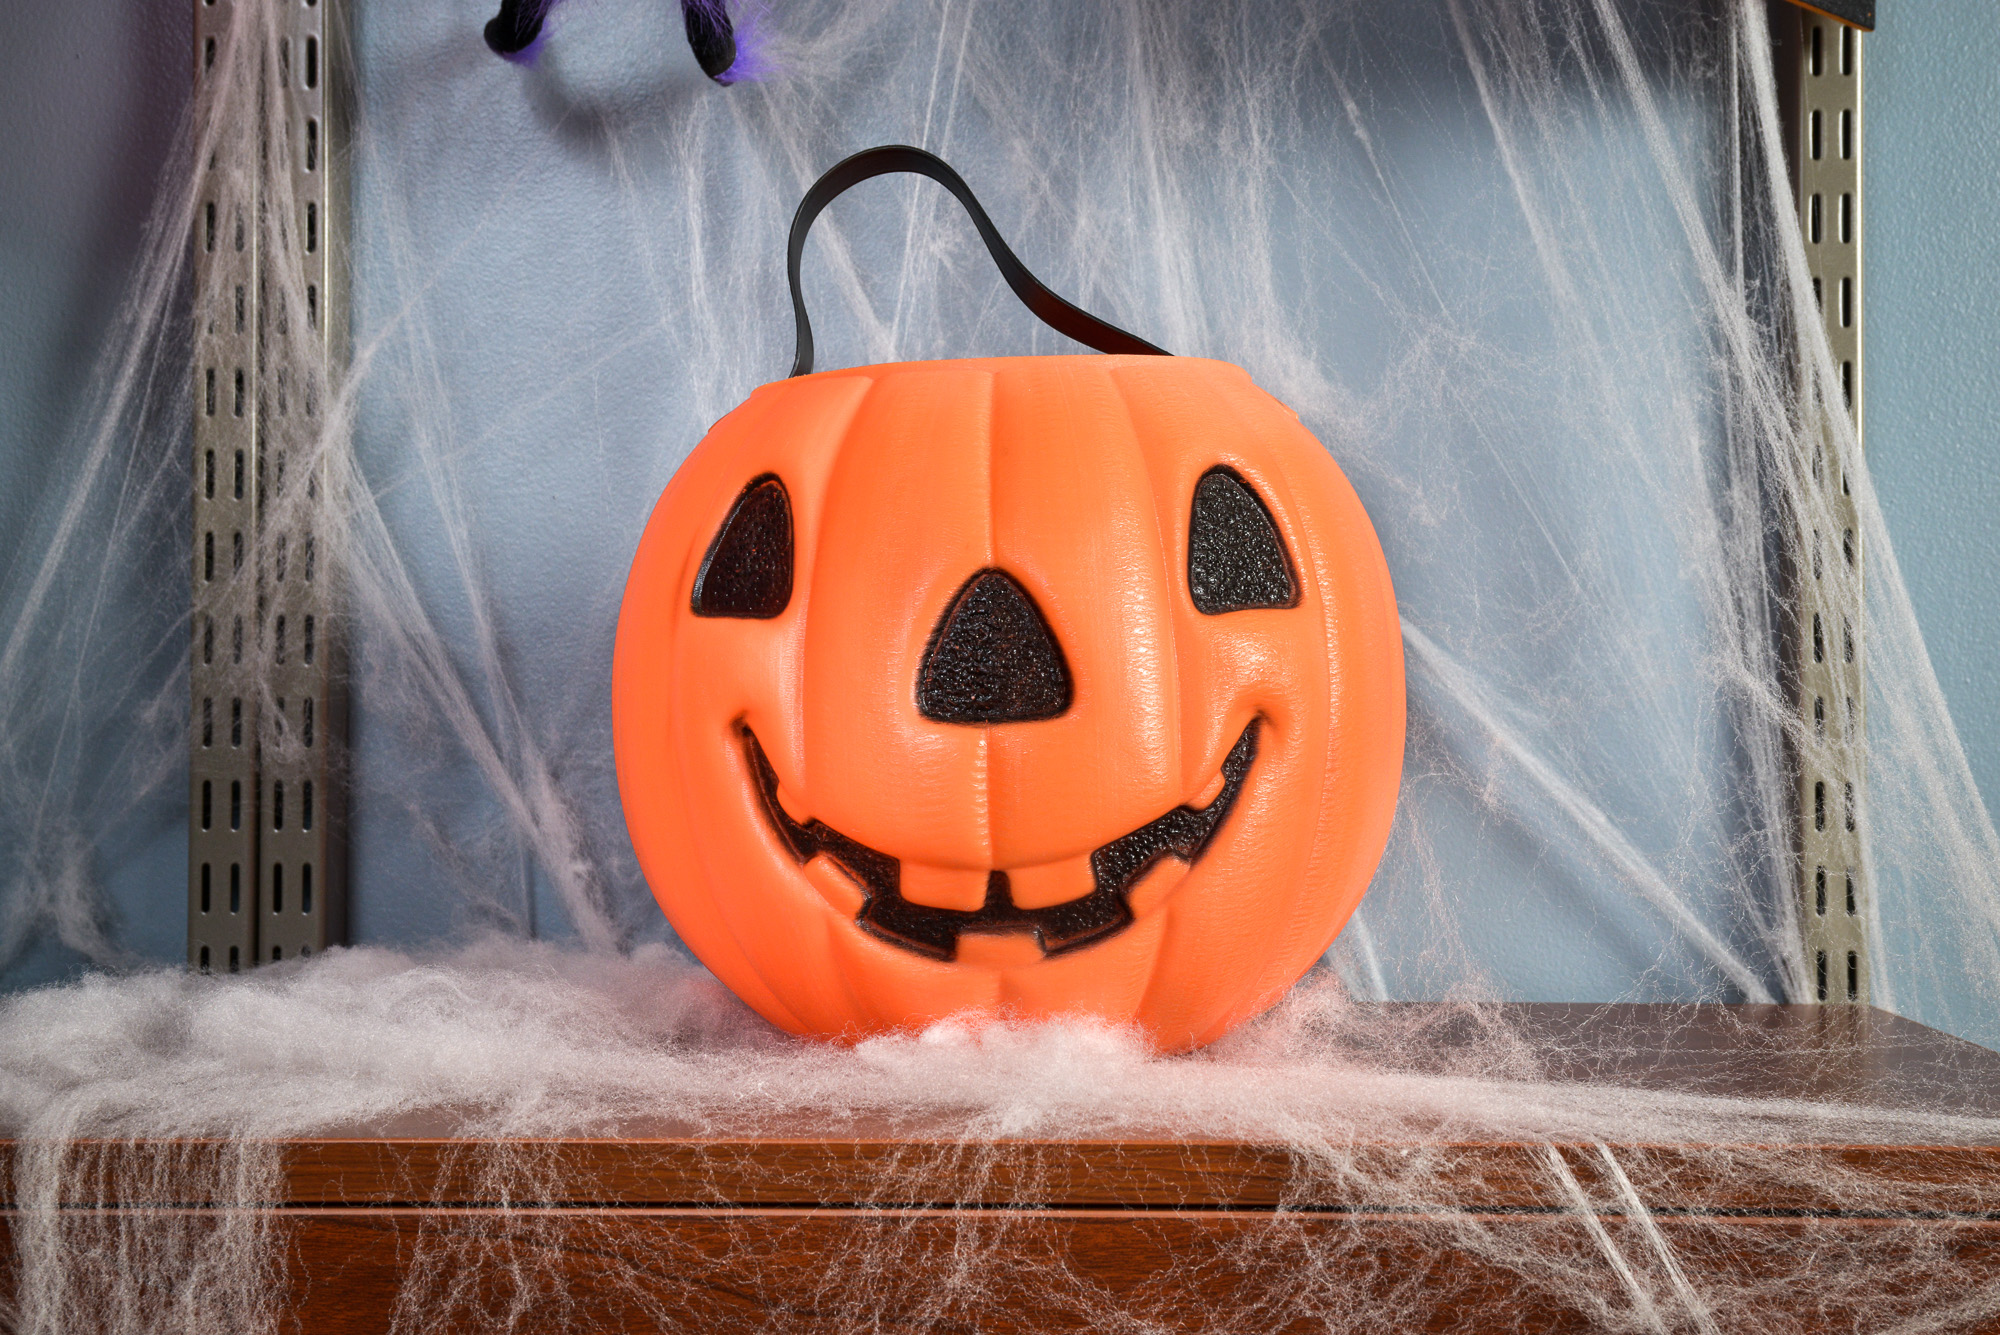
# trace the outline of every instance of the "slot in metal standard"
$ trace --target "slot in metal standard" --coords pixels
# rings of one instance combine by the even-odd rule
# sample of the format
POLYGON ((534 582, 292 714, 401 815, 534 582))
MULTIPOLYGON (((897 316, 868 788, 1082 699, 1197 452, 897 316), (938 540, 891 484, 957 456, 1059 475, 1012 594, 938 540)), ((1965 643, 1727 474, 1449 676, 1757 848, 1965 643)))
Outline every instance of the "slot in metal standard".
POLYGON ((347 220, 344 140, 350 60, 339 0, 194 0, 194 74, 202 125, 211 128, 192 237, 194 292, 194 514, 188 956, 191 967, 213 973, 318 952, 345 939, 346 922, 345 800, 340 752, 345 742, 344 653, 334 614, 339 591, 315 530, 338 513, 337 480, 314 449, 329 405, 328 373, 347 349, 346 275, 340 266, 347 220), (300 52, 311 52, 311 79, 299 77, 300 52))
MULTIPOLYGON (((1829 1003, 1869 1004, 1869 923, 1872 904, 1866 857, 1863 553, 1854 499, 1836 447, 1837 418, 1803 433, 1812 456, 1799 471, 1807 492, 1794 542, 1798 646, 1792 656, 1793 701, 1803 723, 1797 758, 1798 910, 1813 999, 1829 1003)), ((1836 374, 1827 412, 1847 412, 1858 444, 1864 418, 1862 264, 1862 32, 1821 13, 1805 12, 1777 19, 1797 26, 1796 46, 1780 31, 1781 79, 1796 81, 1792 143, 1794 176, 1807 264, 1817 298, 1812 314, 1824 332, 1836 374)))

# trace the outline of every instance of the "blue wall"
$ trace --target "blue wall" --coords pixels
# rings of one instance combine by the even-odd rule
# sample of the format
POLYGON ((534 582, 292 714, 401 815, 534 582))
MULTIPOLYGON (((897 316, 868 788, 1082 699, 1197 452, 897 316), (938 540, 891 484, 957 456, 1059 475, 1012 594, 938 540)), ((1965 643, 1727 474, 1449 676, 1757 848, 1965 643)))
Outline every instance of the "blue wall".
MULTIPOLYGON (((58 4, 10 4, 0 27, 0 589, 7 594, 0 630, 11 631, 14 596, 46 546, 50 511, 75 480, 76 432, 85 415, 91 382, 135 278, 156 193, 171 173, 191 87, 191 6, 171 0, 66 0, 58 4)), ((185 901, 159 890, 186 876, 185 808, 163 784, 137 804, 117 789, 132 760, 98 728, 75 730, 84 773, 106 780, 78 802, 104 815, 94 866, 116 908, 102 923, 77 924, 85 934, 101 926, 118 946, 141 959, 176 959, 185 951, 185 901)), ((0 880, 7 919, 21 913, 22 890, 11 878, 23 871, 48 888, 19 845, 37 795, 20 784, 67 782, 35 770, 48 756, 38 752, 25 776, 10 768, 0 823, 0 880)), ((0 986, 18 988, 75 972, 83 957, 41 929, 18 958, 0 961, 0 986)), ((156 618, 185 618, 187 577, 157 582, 139 595, 156 618)), ((155 644, 124 653, 130 666, 149 677, 171 669, 170 652, 155 644)), ((36 667, 51 687, 76 666, 65 653, 50 653, 36 667)), ((109 616, 132 640, 150 639, 128 601, 109 616)), ((186 552, 185 535, 158 533, 166 543, 186 552)), ((114 734, 131 721, 110 720, 114 734)))
POLYGON ((1887 0, 1880 29, 1866 45, 1864 134, 1866 451, 1885 516, 1936 671, 1988 810, 2000 801, 2000 442, 2000 134, 2000 9, 1987 0, 1887 0))
POLYGON ((13 560, 28 511, 48 479, 47 454, 77 417, 88 374, 134 271, 148 215, 186 106, 191 74, 189 6, 133 0, 79 0, 58 5, 10 5, 0 46, 0 564, 13 560))

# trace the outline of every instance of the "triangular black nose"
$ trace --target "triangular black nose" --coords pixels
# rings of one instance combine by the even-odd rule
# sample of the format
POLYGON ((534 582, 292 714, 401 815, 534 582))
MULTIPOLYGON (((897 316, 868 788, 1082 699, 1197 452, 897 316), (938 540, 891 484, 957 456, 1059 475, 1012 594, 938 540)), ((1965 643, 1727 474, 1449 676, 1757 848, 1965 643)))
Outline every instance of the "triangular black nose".
POLYGON ((1064 656, 1039 608, 1023 586, 1002 570, 988 569, 973 574, 943 613, 924 656, 917 689, 920 713, 935 721, 962 724, 985 724, 1049 719, 1065 713, 1072 700, 1071 680, 1064 656))

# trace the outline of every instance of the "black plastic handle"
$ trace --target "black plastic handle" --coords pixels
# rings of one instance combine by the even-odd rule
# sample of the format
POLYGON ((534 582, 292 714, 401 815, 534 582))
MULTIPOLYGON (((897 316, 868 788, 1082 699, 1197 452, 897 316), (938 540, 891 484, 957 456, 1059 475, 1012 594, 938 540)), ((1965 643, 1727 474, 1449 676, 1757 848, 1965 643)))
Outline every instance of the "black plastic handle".
POLYGON ((797 339, 791 377, 812 373, 815 347, 802 292, 800 272, 805 239, 813 222, 828 204, 854 185, 883 174, 908 173, 925 176, 944 185, 965 207, 1005 281, 1031 312, 1053 329, 1102 353, 1170 355, 1163 349, 1091 315, 1059 297, 1039 282, 1007 245, 961 176, 939 157, 923 149, 905 145, 886 145, 858 152, 829 169, 805 194, 795 215, 789 235, 787 262, 797 339))

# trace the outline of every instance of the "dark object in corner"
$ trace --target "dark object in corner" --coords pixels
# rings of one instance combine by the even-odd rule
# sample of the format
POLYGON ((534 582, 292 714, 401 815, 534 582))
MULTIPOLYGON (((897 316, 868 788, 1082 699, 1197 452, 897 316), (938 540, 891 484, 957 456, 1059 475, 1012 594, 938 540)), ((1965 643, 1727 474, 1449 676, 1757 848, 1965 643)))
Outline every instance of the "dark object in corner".
POLYGON ((484 40, 494 53, 503 57, 513 57, 525 51, 539 36, 551 0, 503 0, 499 13, 484 26, 484 40))
POLYGON ((1865 31, 1873 31, 1876 26, 1876 0, 1790 0, 1798 7, 1822 14, 1865 31))
POLYGON ((737 51, 733 28, 723 0, 681 0, 686 36, 693 55, 704 72, 712 79, 720 80, 735 63, 737 51))
MULTIPOLYGON (((733 28, 723 0, 679 0, 686 37, 697 63, 709 78, 720 80, 735 62, 737 51, 733 28)), ((540 36, 544 22, 555 0, 503 0, 498 14, 484 26, 484 40, 495 54, 511 59, 524 53, 540 36)))

